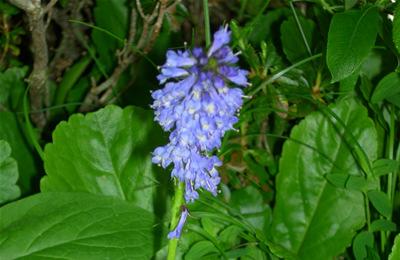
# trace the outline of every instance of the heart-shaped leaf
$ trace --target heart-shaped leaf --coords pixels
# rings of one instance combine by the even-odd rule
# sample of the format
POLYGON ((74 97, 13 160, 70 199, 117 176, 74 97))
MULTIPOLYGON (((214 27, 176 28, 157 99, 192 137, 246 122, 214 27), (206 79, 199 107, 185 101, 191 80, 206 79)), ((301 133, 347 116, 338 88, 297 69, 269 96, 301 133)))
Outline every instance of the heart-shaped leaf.
POLYGON ((298 125, 294 127, 289 140, 285 142, 280 163, 280 172, 277 178, 277 190, 276 205, 273 213, 272 234, 272 242, 283 247, 297 259, 332 259, 350 245, 356 230, 362 227, 365 223, 363 194, 359 191, 339 188, 329 183, 325 176, 334 173, 343 173, 353 175, 361 175, 359 167, 352 153, 354 147, 350 147, 343 139, 344 130, 352 134, 371 161, 377 158, 377 135, 372 121, 368 118, 366 109, 354 100, 344 100, 331 106, 331 111, 337 115, 346 126, 340 126, 338 122, 319 112, 314 113, 308 116, 298 125))
POLYGON ((41 181, 41 191, 79 191, 111 196, 130 201, 150 211, 153 211, 153 192, 156 184, 155 175, 161 174, 159 167, 153 167, 151 160, 151 153, 156 146, 163 142, 161 128, 155 125, 152 113, 136 107, 130 107, 123 109, 116 106, 109 106, 94 113, 90 113, 85 116, 78 114, 71 116, 68 122, 63 122, 59 124, 53 134, 53 143, 45 146, 45 168, 47 175, 41 181))
POLYGON ((154 218, 152 214, 127 202, 115 198, 84 193, 50 193, 40 193, 40 194, 12 203, 0 208, 0 260, 19 259, 149 259, 152 252, 152 235, 154 218))

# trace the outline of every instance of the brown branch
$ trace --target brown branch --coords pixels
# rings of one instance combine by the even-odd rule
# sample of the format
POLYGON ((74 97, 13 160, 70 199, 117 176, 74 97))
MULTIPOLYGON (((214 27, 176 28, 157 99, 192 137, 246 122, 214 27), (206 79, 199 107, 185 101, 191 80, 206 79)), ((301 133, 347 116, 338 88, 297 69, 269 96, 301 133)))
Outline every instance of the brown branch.
MULTIPOLYGON (((45 27, 43 19, 43 10, 40 4, 40 1, 36 1, 35 8, 34 10, 27 12, 28 19, 32 37, 32 45, 34 60, 33 69, 28 79, 28 82, 30 86, 30 94, 31 110, 38 111, 45 105, 48 96, 47 81, 47 74, 48 52, 46 37, 45 27)), ((44 112, 39 113, 32 113, 31 117, 36 126, 37 126, 41 129, 45 126, 47 118, 44 112)))
POLYGON ((132 44, 135 38, 136 33, 137 21, 137 13, 135 9, 132 9, 131 14, 130 28, 129 32, 128 41, 126 41, 123 49, 117 51, 118 59, 118 64, 110 77, 98 86, 93 85, 89 92, 86 96, 79 110, 79 111, 84 112, 88 111, 92 108, 95 107, 104 102, 105 97, 99 99, 99 96, 105 91, 107 97, 113 93, 108 94, 109 90, 113 88, 119 80, 120 76, 125 70, 133 61, 132 48, 132 44))
POLYGON ((34 61, 32 71, 28 79, 28 83, 30 87, 29 96, 30 94, 31 110, 32 111, 37 113, 31 113, 32 120, 39 129, 41 129, 45 126, 47 118, 45 112, 39 112, 48 102, 47 75, 48 51, 46 37, 46 27, 43 20, 45 13, 49 11, 56 1, 52 0, 46 8, 42 8, 40 0, 10 0, 11 3, 25 11, 27 15, 29 24, 29 30, 31 31, 32 43, 32 49, 34 61))
POLYGON ((136 9, 132 8, 130 27, 128 38, 122 50, 117 51, 118 63, 111 76, 98 86, 92 88, 85 98, 80 110, 83 112, 87 111, 94 107, 107 104, 111 100, 113 100, 114 88, 123 72, 134 62, 142 55, 148 53, 151 49, 156 39, 160 32, 164 18, 167 13, 176 11, 174 7, 180 2, 180 0, 176 0, 168 7, 168 0, 159 0, 153 10, 150 14, 145 14, 139 0, 136 0, 136 9), (138 39, 138 43, 134 46, 134 39, 136 38, 137 20, 137 14, 138 12, 143 21, 142 30, 138 39))

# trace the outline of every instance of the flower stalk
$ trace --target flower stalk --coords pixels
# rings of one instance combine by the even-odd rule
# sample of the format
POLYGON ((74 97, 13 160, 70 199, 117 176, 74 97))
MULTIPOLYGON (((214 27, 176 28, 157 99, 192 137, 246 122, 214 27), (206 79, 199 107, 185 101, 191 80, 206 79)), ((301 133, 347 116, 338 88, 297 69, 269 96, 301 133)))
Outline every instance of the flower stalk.
POLYGON ((210 23, 209 14, 208 4, 208 0, 203 0, 203 4, 204 20, 205 35, 206 47, 209 47, 211 43, 210 23))
MULTIPOLYGON (((178 224, 179 215, 180 213, 183 202, 184 185, 181 181, 176 187, 175 185, 175 194, 173 199, 173 203, 171 211, 171 218, 170 229, 174 229, 178 224)), ((169 240, 168 247, 168 253, 167 260, 173 260, 175 259, 176 251, 178 243, 179 238, 174 238, 169 240)))

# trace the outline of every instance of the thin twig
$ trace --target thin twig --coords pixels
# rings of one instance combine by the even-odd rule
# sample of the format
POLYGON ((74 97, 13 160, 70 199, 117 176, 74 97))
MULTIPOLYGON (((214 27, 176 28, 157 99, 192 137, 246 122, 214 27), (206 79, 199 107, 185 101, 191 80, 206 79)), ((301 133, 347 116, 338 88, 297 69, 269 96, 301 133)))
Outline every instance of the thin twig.
POLYGON ((35 6, 32 1, 22 0, 8 0, 10 3, 23 10, 26 12, 32 12, 35 8, 35 6))
POLYGON ((45 14, 51 11, 54 6, 58 1, 59 0, 51 0, 43 10, 43 14, 45 14))
POLYGON ((175 1, 168 7, 168 0, 159 0, 151 13, 145 14, 139 0, 136 0, 136 9, 132 8, 129 34, 123 48, 117 51, 118 60, 118 64, 115 68, 111 76, 102 83, 97 86, 88 93, 80 109, 83 112, 87 111, 97 106, 107 104, 111 99, 115 101, 114 88, 123 72, 134 62, 138 59, 138 54, 142 55, 148 53, 151 49, 161 29, 163 20, 167 13, 171 13, 175 11, 174 7, 181 1, 179 0, 175 1), (142 29, 139 37, 137 37, 137 14, 138 12, 143 21, 142 29), (134 44, 136 38, 138 40, 137 44, 134 44))

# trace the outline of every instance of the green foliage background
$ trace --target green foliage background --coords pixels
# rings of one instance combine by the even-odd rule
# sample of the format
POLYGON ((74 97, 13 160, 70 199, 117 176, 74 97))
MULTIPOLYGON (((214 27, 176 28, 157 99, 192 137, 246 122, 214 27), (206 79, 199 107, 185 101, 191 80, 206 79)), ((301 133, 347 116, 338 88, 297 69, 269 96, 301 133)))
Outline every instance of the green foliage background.
MULTIPOLYGON (((227 133, 217 154, 224 163, 219 169, 222 180, 218 197, 202 192, 199 200, 187 206, 190 214, 177 248, 175 259, 400 259, 399 221, 400 119, 400 2, 385 0, 232 1, 208 0, 212 32, 226 23, 232 31, 232 47, 240 53, 240 65, 249 71, 250 86, 245 89, 246 96, 235 131, 227 133)), ((202 1, 111 0, 81 1, 73 0, 41 1, 48 57, 45 72, 43 97, 45 101, 40 109, 35 108, 32 76, 38 59, 29 22, 30 13, 12 1, 0 1, 0 259, 166 259, 175 181, 170 179, 169 172, 151 163, 151 151, 167 142, 167 136, 153 119, 151 91, 160 87, 157 82, 158 65, 164 64, 166 50, 204 46, 204 19, 202 1), (43 125, 36 119, 39 114, 46 118, 43 125)))

